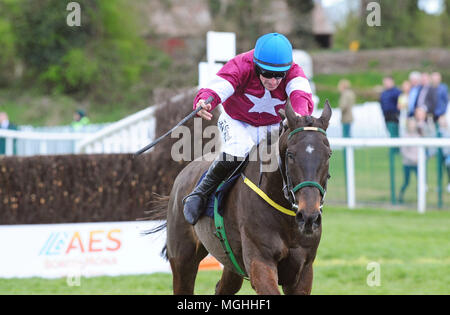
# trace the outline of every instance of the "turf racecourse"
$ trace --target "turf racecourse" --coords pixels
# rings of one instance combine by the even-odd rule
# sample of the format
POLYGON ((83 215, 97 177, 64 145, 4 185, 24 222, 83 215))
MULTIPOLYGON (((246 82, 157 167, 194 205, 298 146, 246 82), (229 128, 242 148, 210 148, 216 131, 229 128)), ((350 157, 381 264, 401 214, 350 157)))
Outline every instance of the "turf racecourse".
MULTIPOLYGON (((450 211, 431 211, 421 215, 414 211, 399 211, 376 209, 367 209, 349 210, 330 206, 324 209, 323 234, 315 265, 313 294, 450 294, 450 211)), ((38 278, 26 279, 0 279, 0 294, 172 294, 172 274, 159 274, 113 277, 81 278, 79 286, 68 286, 66 279, 48 280, 38 278)), ((213 294, 216 282, 220 279, 220 271, 202 271, 197 275, 196 294, 213 294)), ((238 294, 255 294, 247 280, 238 294)))

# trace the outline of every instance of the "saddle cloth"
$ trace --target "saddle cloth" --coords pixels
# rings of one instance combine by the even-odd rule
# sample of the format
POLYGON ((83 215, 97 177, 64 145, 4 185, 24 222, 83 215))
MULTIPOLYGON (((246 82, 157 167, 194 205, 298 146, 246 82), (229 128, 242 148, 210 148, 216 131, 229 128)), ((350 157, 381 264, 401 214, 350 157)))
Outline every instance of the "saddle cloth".
MULTIPOLYGON (((226 180, 226 182, 221 186, 213 193, 209 195, 206 208, 203 214, 208 216, 214 219, 214 199, 217 195, 218 203, 218 210, 219 214, 223 216, 224 202, 228 192, 233 186, 237 180, 241 175, 239 171, 237 174, 230 178, 226 180)), ((199 185, 205 176, 207 171, 205 171, 199 180, 197 186, 199 185)))

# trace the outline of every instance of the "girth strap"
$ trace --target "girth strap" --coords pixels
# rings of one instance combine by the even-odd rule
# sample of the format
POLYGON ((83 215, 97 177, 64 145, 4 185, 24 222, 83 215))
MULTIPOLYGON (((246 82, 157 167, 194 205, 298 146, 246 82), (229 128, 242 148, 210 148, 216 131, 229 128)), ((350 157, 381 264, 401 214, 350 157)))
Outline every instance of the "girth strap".
MULTIPOLYGON (((214 221, 216 230, 215 235, 219 240, 226 254, 229 258, 237 273, 243 277, 248 278, 246 272, 242 270, 238 263, 236 259, 229 243, 225 232, 224 221, 218 210, 218 199, 216 195, 214 198, 214 221)), ((217 189, 218 191, 224 183, 221 183, 217 189)))

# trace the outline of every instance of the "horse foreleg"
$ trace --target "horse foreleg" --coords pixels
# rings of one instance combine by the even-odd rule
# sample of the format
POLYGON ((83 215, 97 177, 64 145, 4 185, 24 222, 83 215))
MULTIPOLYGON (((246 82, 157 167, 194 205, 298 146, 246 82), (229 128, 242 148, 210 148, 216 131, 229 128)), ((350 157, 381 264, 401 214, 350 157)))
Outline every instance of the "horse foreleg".
POLYGON ((243 277, 237 274, 229 269, 225 267, 224 268, 221 279, 217 284, 215 294, 218 295, 233 295, 235 294, 241 289, 243 281, 243 277))
POLYGON ((283 286, 283 292, 287 295, 309 295, 311 294, 313 279, 313 269, 312 262, 308 264, 307 264, 301 269, 299 277, 297 283, 293 285, 289 285, 283 286))
POLYGON ((253 288, 257 294, 264 295, 279 295, 280 293, 278 286, 278 276, 276 266, 277 265, 273 264, 254 259, 250 263, 250 281, 253 288))

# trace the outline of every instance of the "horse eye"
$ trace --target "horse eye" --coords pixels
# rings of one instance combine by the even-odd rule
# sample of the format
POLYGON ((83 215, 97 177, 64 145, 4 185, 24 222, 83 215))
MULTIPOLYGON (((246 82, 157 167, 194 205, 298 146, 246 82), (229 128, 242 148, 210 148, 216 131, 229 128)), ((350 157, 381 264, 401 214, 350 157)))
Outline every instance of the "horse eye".
POLYGON ((293 153, 289 152, 287 152, 287 157, 291 159, 294 159, 295 157, 293 153))

